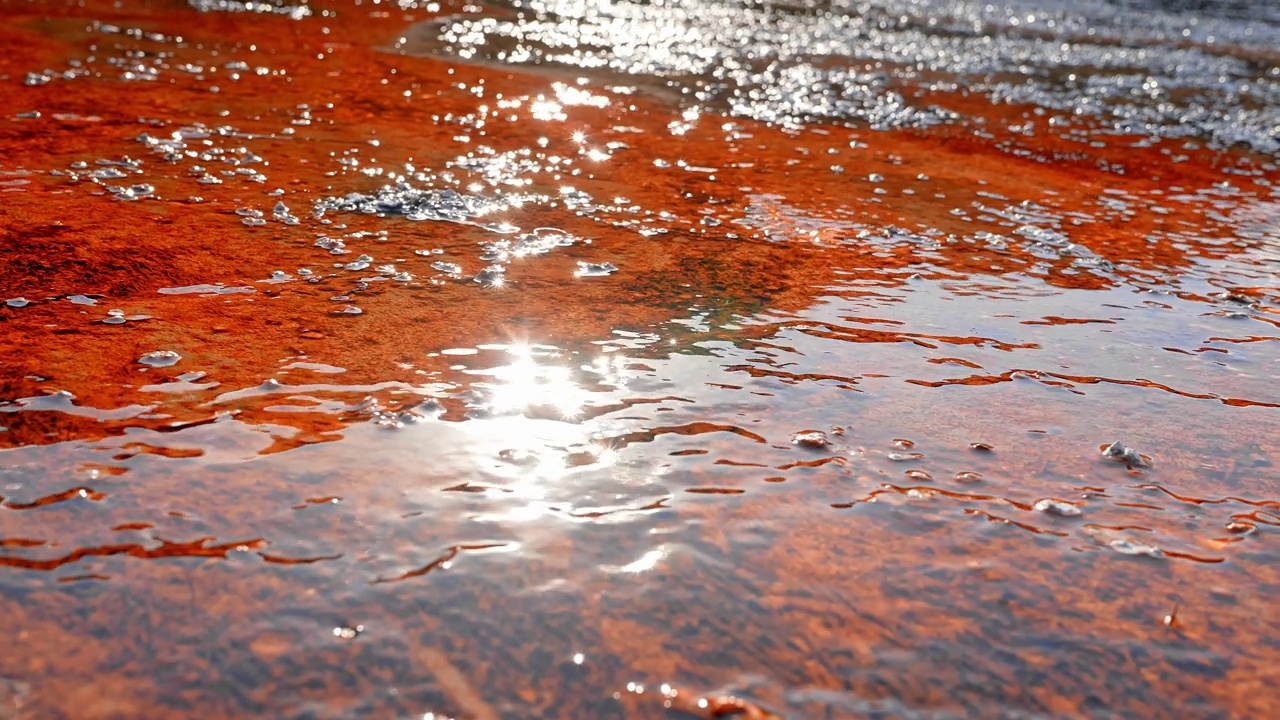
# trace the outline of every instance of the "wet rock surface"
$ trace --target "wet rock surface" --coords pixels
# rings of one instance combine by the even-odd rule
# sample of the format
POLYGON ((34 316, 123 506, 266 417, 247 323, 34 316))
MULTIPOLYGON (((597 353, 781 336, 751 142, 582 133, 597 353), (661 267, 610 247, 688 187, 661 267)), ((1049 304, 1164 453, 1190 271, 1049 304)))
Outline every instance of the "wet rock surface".
POLYGON ((0 122, 0 639, 0 717, 751 717, 1267 717, 1276 713, 1280 503, 1276 264, 1280 259, 1277 147, 1280 17, 1268 3, 1122 2, 591 3, 86 3, 76 6, 33 3, 0 7, 0 93, 15 100, 0 122))

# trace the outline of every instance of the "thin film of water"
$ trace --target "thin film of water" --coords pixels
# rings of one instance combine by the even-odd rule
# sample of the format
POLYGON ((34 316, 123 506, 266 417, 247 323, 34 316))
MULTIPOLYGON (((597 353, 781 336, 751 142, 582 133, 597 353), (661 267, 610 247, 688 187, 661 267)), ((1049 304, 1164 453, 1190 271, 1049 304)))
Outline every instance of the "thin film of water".
POLYGON ((18 104, 3 114, 0 281, 0 633, 17 651, 0 658, 0 717, 1205 717, 1267 717, 1276 713, 1280 503, 1278 357, 1280 17, 1267 3, 1091 2, 613 3, 507 0, 486 4, 197 2, 132 8, 90 0, 77 6, 7 6, 0 79, 18 104))

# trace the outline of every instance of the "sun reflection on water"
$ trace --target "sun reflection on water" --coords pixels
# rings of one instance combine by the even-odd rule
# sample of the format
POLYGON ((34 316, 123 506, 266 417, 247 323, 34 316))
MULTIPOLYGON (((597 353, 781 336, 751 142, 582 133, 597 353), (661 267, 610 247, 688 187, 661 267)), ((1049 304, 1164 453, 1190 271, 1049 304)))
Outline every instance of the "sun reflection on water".
POLYGON ((484 521, 530 523, 552 516, 571 519, 597 508, 613 508, 619 498, 589 495, 581 502, 566 499, 564 488, 578 474, 587 472, 586 478, 605 469, 613 478, 618 452, 605 438, 609 434, 589 410, 591 405, 608 401, 613 391, 626 386, 624 376, 627 359, 620 353, 603 353, 581 366, 571 361, 572 353, 552 346, 522 341, 480 346, 476 351, 501 353, 494 366, 467 371, 482 378, 471 387, 478 393, 471 407, 477 412, 474 423, 467 423, 483 462, 483 473, 497 480, 482 491, 502 506, 498 510, 481 514, 484 521))
POLYGON ((553 409, 560 420, 577 420, 588 398, 586 392, 574 381, 570 367, 538 361, 542 358, 552 358, 560 355, 555 348, 518 343, 505 348, 511 359, 510 363, 483 371, 494 380, 481 386, 492 394, 488 401, 488 410, 498 414, 523 413, 545 408, 553 409))

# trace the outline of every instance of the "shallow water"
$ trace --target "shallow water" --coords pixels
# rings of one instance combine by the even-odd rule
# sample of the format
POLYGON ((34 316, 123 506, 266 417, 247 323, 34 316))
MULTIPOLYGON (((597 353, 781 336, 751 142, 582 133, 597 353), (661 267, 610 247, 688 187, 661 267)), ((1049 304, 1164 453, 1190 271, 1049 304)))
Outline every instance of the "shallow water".
POLYGON ((1280 470, 1280 290, 1280 15, 1267 3, 1116 2, 602 3, 110 3, 1 5, 0 108, 0 626, 0 718, 713 717, 741 708, 745 717, 1270 717, 1280 679, 1280 470))

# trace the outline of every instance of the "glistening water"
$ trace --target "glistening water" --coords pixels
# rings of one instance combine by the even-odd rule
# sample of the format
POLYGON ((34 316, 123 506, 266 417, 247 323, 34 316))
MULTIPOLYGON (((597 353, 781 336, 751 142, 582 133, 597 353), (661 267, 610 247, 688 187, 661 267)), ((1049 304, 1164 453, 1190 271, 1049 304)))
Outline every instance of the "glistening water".
POLYGON ((0 9, 0 543, 0 719, 133 718, 1266 718, 1280 714, 1280 16, 1270 1, 871 0, 827 2, 497 0, 491 3, 10 0, 0 9))

